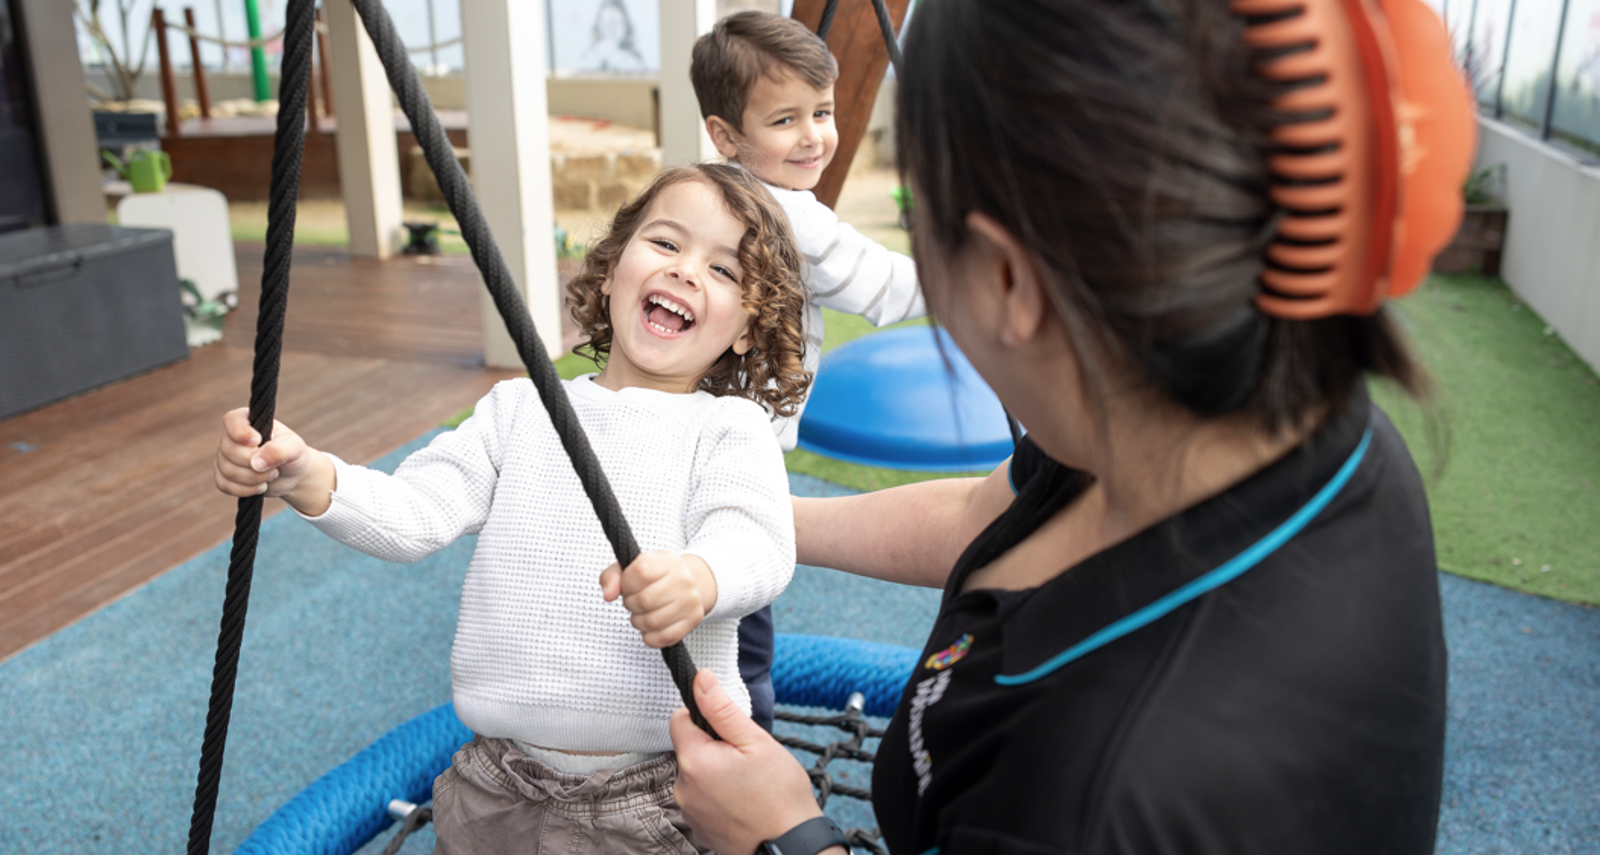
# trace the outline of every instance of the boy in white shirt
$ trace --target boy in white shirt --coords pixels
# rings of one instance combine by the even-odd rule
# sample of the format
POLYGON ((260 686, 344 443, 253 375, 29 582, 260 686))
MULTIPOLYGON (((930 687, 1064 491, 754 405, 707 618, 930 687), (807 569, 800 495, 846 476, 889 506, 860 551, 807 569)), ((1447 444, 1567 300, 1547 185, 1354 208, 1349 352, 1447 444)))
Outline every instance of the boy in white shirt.
POLYGON ((769 418, 792 413, 811 381, 802 366, 800 260, 782 212, 749 173, 724 165, 700 165, 668 171, 622 210, 568 288, 567 303, 592 352, 606 359, 602 372, 563 385, 644 553, 623 573, 530 380, 498 383, 463 424, 409 457, 391 477, 313 449, 282 424, 264 446, 241 408, 227 414, 215 467, 217 487, 229 495, 276 495, 329 536, 381 559, 413 562, 466 534, 480 535, 464 584, 451 664, 454 711, 476 735, 434 784, 434 819, 440 853, 511 851, 560 855, 695 853, 671 794, 676 772, 666 725, 682 701, 657 650, 682 640, 698 667, 713 670, 742 705, 748 701, 737 676, 737 623, 781 594, 793 571, 795 544, 787 478, 769 418))
MULTIPOLYGON (((824 331, 822 307, 862 316, 880 327, 927 314, 912 258, 870 240, 841 220, 811 192, 832 160, 838 144, 834 96, 838 67, 825 43, 798 21, 769 13, 745 10, 722 19, 692 49, 691 78, 710 138, 724 157, 758 177, 785 210, 805 263, 802 273, 805 295, 806 370, 814 374, 819 364, 824 331)), ((740 671, 752 697, 753 719, 771 730, 773 697, 770 670, 774 640, 769 607, 747 617, 740 625, 740 671)), ((773 422, 785 452, 796 447, 802 405, 793 415, 773 422)))

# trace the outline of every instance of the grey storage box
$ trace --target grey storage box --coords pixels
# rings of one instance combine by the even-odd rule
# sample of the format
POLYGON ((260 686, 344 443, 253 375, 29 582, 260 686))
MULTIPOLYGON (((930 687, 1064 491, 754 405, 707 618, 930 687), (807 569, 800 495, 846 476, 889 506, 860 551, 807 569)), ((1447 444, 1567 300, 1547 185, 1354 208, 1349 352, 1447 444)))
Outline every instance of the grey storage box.
POLYGON ((188 354, 179 285, 170 231, 78 223, 0 235, 0 419, 185 358, 188 354))

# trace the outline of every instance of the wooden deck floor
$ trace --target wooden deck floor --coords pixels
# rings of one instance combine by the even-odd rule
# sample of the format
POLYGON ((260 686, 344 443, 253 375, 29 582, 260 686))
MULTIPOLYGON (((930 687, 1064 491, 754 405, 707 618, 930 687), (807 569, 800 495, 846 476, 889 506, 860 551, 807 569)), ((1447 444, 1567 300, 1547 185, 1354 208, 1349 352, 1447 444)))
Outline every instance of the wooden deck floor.
MULTIPOLYGON (((0 422, 0 661, 231 536, 235 503, 212 487, 211 463, 224 411, 247 402, 262 247, 238 246, 242 309, 230 315, 223 342, 192 351, 190 359, 0 422)), ((378 261, 350 260, 340 249, 306 249, 295 253, 277 416, 319 446, 356 462, 378 458, 476 401, 495 381, 521 373, 483 368, 478 276, 467 257, 378 261)), ((283 506, 273 499, 269 514, 283 506)))

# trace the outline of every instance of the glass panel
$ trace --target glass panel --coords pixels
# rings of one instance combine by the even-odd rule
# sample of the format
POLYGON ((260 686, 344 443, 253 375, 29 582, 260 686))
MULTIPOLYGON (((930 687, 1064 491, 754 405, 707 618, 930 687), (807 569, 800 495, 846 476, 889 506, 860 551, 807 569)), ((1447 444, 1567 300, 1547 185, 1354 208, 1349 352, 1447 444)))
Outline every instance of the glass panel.
POLYGON ((1563 141, 1600 155, 1600 0, 1570 0, 1556 79, 1557 83, 1551 123, 1553 135, 1563 141))
POLYGON ((1502 100, 1502 109, 1506 117, 1535 128, 1541 125, 1550 88, 1550 72, 1556 47, 1561 7, 1559 0, 1521 0, 1516 6, 1512 23, 1511 42, 1505 65, 1505 79, 1502 100))
MULTIPOLYGON (((1449 18, 1448 0, 1423 0, 1424 4, 1428 6, 1438 14, 1441 20, 1448 22, 1449 18)), ((1463 0, 1469 4, 1472 0, 1463 0)), ((1458 3, 1464 1, 1462 0, 1457 0, 1458 3)))
POLYGON ((1470 33, 1470 23, 1473 19, 1474 7, 1482 4, 1484 0, 1449 0, 1446 10, 1445 20, 1450 39, 1453 56, 1460 58, 1467 52, 1470 33))
POLYGON ((41 181, 34 123, 30 107, 29 77, 23 63, 9 3, 0 0, 0 233, 46 225, 44 190, 41 181))
POLYGON ((1479 103, 1492 111, 1500 79, 1504 66, 1507 27, 1510 20, 1512 0, 1478 0, 1466 53, 1458 55, 1461 66, 1475 89, 1479 103))

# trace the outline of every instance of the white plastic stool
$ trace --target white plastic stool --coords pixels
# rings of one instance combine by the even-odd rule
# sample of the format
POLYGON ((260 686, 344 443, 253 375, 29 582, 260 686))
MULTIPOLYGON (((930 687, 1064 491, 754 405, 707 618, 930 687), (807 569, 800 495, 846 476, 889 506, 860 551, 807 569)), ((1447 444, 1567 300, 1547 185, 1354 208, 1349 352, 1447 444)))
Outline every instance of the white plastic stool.
POLYGON ((164 191, 152 193, 131 193, 123 197, 117 206, 119 224, 125 226, 164 228, 173 231, 173 244, 178 275, 194 282, 205 299, 215 299, 219 294, 238 290, 239 284, 226 197, 216 190, 195 185, 169 184, 164 191))

